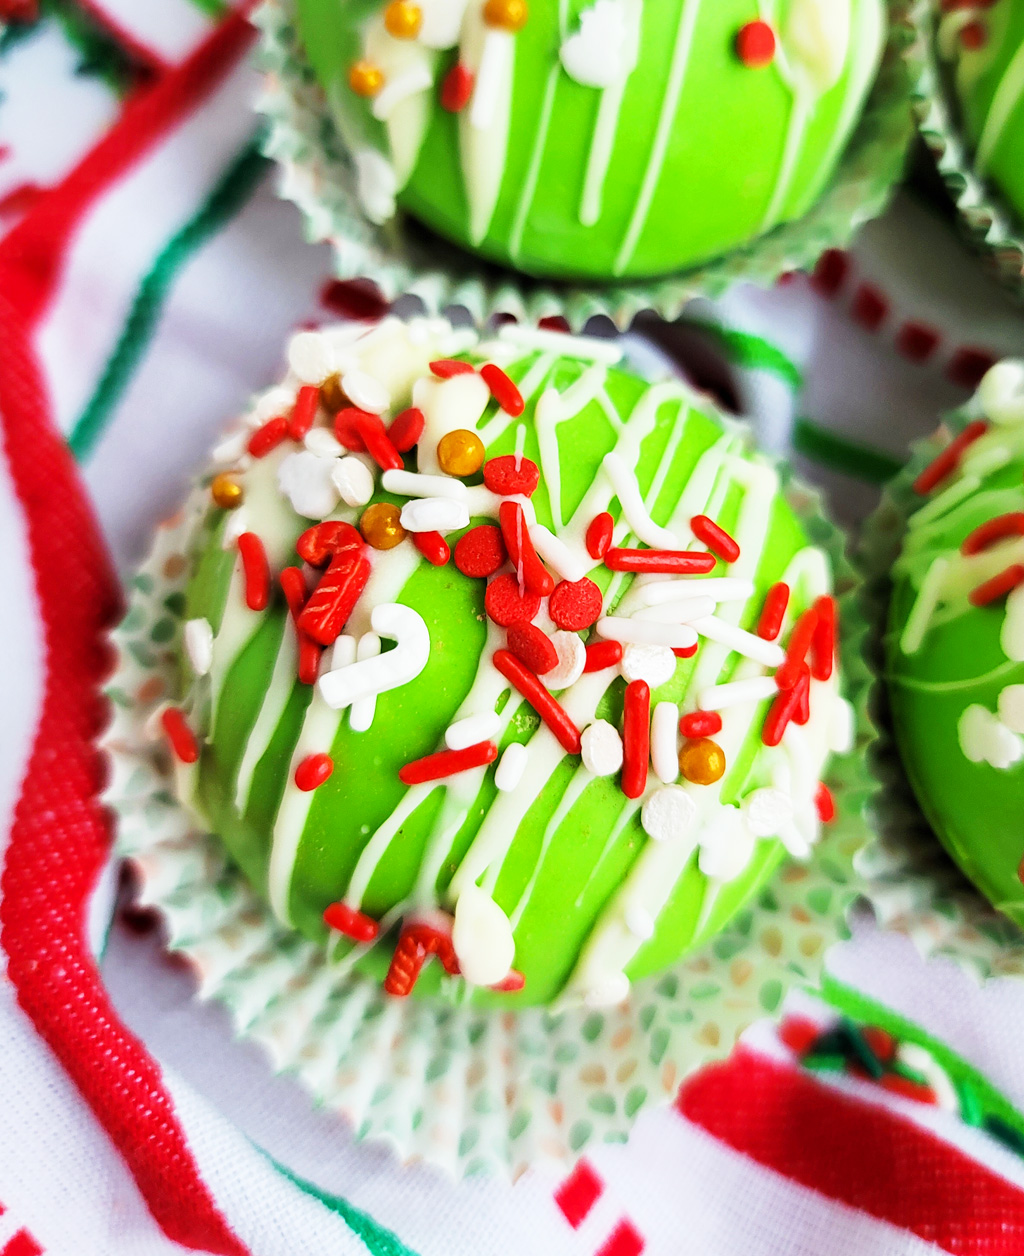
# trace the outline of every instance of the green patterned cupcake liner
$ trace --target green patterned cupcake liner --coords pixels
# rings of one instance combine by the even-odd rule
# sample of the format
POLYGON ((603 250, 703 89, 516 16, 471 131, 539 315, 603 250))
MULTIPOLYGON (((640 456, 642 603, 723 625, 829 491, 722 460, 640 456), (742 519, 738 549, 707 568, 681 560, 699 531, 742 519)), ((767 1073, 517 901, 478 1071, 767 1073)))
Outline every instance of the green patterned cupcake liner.
POLYGON ((829 779, 837 804, 836 818, 806 864, 785 864, 755 902, 737 915, 712 943, 660 975, 635 984, 627 1003, 610 1010, 483 1011, 412 999, 391 999, 371 980, 331 968, 326 949, 281 926, 227 857, 226 851, 175 798, 171 765, 153 728, 164 698, 173 697, 190 553, 208 502, 208 482, 197 484, 182 511, 159 529, 151 554, 129 584, 129 611, 112 636, 119 662, 107 690, 114 716, 102 742, 112 764, 105 800, 118 815, 117 851, 137 873, 139 905, 160 912, 170 949, 186 958, 197 977, 199 998, 224 1004, 237 1034, 263 1046, 275 1070, 295 1076, 319 1104, 345 1115, 357 1137, 389 1142, 402 1160, 426 1159, 458 1177, 486 1171, 515 1177, 538 1162, 566 1166, 596 1144, 624 1141, 642 1110, 671 1103, 684 1076, 729 1052, 741 1032, 755 1020, 777 1011, 791 986, 818 984, 827 947, 848 935, 847 913, 857 893, 854 858, 866 837, 864 814, 875 785, 864 768, 865 748, 874 735, 866 706, 870 679, 863 658, 864 625, 856 612, 856 579, 837 529, 824 518, 818 496, 785 473, 787 495, 805 522, 810 540, 828 550, 844 615, 844 681, 857 714, 858 742, 855 752, 833 761, 829 779))
POLYGON ((937 4, 925 7, 920 26, 922 51, 913 63, 919 72, 913 87, 914 109, 922 137, 929 150, 948 193, 958 212, 958 221, 965 239, 988 259, 991 270, 1001 282, 1019 296, 1024 296, 1024 226, 1019 215, 1000 196, 991 183, 975 171, 972 147, 960 129, 948 70, 942 63, 937 40, 939 13, 937 4))
POLYGON ((401 215, 382 227, 373 226, 358 209, 353 166, 327 108, 324 95, 302 50, 293 19, 294 0, 264 0, 253 17, 262 32, 261 63, 265 76, 259 107, 269 120, 264 151, 282 166, 281 194, 295 202, 304 215, 308 239, 332 243, 336 273, 340 279, 371 278, 389 301, 410 294, 422 300, 429 314, 461 306, 480 324, 499 312, 530 322, 559 314, 577 331, 592 317, 603 314, 624 330, 639 311, 650 309, 670 320, 678 316, 688 302, 698 297, 716 297, 737 281, 770 286, 783 273, 812 267, 826 249, 847 246, 860 226, 883 213, 902 174, 913 130, 912 85, 922 74, 923 32, 929 0, 889 0, 892 24, 879 76, 835 177, 815 206, 799 220, 781 225, 747 245, 692 270, 667 278, 586 286, 534 280, 519 273, 483 263, 401 215))
POLYGON ((866 641, 869 667, 875 676, 868 705, 879 736, 870 750, 870 766, 880 786, 873 808, 873 837, 855 859, 863 896, 870 903, 879 926, 907 935, 924 958, 948 957, 981 980, 1002 976, 1024 976, 1024 933, 986 900, 954 863, 925 818, 903 770, 888 714, 883 641, 891 592, 890 571, 901 549, 909 516, 922 500, 913 492, 913 482, 945 444, 941 434, 960 431, 968 420, 958 413, 932 437, 915 445, 908 465, 885 487, 881 504, 864 526, 858 558, 864 577, 861 595, 862 613, 870 626, 866 641))

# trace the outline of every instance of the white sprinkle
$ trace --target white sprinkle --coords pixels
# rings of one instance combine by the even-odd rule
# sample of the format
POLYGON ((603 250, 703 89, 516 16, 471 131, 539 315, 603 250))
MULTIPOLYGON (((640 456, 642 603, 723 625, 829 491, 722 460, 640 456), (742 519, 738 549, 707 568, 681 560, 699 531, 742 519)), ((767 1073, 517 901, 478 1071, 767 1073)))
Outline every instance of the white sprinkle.
POLYGON ((593 4, 581 11, 579 18, 579 29, 570 34, 561 44, 560 59, 567 74, 584 86, 605 89, 623 81, 629 75, 633 62, 626 7, 616 0, 594 0, 593 4))
POLYGON ((996 425, 1011 425, 1024 422, 1024 361, 1009 359, 997 363, 985 373, 978 390, 978 397, 984 414, 996 425))
POLYGON ((293 336, 287 348, 287 360, 291 370, 303 384, 320 384, 335 371, 335 355, 329 339, 318 331, 302 331, 293 336))
POLYGON ((601 362, 607 365, 614 365, 622 360, 623 351, 620 339, 604 339, 579 335, 568 336, 563 333, 530 326, 525 323, 508 323, 497 329, 498 340, 509 341, 525 349, 543 351, 583 361, 601 362))
POLYGON ((779 836, 792 821, 793 815, 793 804, 789 796, 778 789, 768 787, 755 790, 743 800, 742 809, 749 827, 754 836, 759 838, 779 836))
POLYGON ((733 706, 750 703, 756 703, 775 696, 777 689, 776 681, 771 677, 752 677, 747 679, 706 688, 700 692, 698 700, 700 709, 710 711, 721 711, 733 706))
POLYGON ((470 108, 469 121, 474 130, 488 131, 493 124, 501 92, 504 88, 513 61, 514 37, 507 31, 491 28, 485 33, 482 53, 470 108))
POLYGON ((998 697, 998 712, 1000 718, 1006 726, 1016 733, 1024 733, 1024 684, 1012 684, 1003 688, 998 697))
POLYGON ((692 626, 698 634, 725 646, 739 654, 769 667, 779 667, 785 660, 785 652, 776 642, 766 641, 754 634, 713 616, 696 621, 692 626))
POLYGON ((597 621, 596 629, 600 636, 626 644, 637 644, 661 646, 669 649, 680 648, 685 649, 697 644, 697 632, 691 626, 679 624, 665 624, 631 618, 604 616, 597 621))
POLYGON ((584 994, 584 1002, 587 1007, 596 1010, 616 1006, 624 1001, 629 997, 630 989, 630 981, 623 972, 617 972, 607 977, 584 994))
POLYGON ((382 478, 382 485, 386 491, 402 496, 417 498, 440 497, 464 502, 468 501, 468 488, 462 481, 449 476, 421 474, 402 470, 395 469, 385 471, 382 478))
POLYGON ((836 694, 833 699, 828 728, 828 746, 831 751, 840 755, 849 753, 854 746, 856 722, 852 703, 836 694))
POLYGON ((295 388, 279 385, 269 389, 256 398, 253 409, 247 420, 251 426, 260 426, 271 418, 287 415, 294 405, 296 394, 295 388))
POLYGON ((386 386, 373 376, 361 370, 349 370, 342 376, 341 383, 342 390, 354 406, 373 414, 381 414, 390 407, 391 399, 390 394, 386 386))
POLYGON ((184 646, 195 676, 201 676, 208 673, 212 664, 214 633, 207 618, 195 618, 187 621, 184 627, 184 646))
POLYGON ((584 729, 581 738, 583 764, 594 776, 601 777, 611 776, 620 770, 623 760, 623 744, 617 729, 608 721, 601 719, 595 721, 584 729))
POLYGON ((249 434, 245 431, 239 431, 229 436, 214 448, 211 457, 213 462, 219 466, 230 465, 239 462, 246 453, 249 434))
POLYGON ((228 551, 234 549, 237 543, 238 537, 249 530, 248 519, 244 507, 239 507, 229 513, 223 529, 221 540, 221 549, 228 551))
POLYGON ((983 479, 1011 462, 1012 452, 1004 446, 996 445, 986 446, 979 441, 971 446, 961 465, 961 476, 966 477, 983 479))
POLYGON ((916 653, 922 645, 933 615, 940 601, 942 586, 949 567, 950 559, 941 555, 933 560, 921 584, 916 600, 906 621, 900 641, 900 648, 907 656, 916 653))
POLYGON ((701 846, 698 864, 700 871, 707 877, 724 882, 732 880, 746 868, 753 853, 756 841, 739 808, 730 805, 717 808, 711 821, 702 829, 701 846))
POLYGON ((628 644, 625 649, 620 667, 626 681, 644 680, 652 690, 657 688, 671 680, 675 673, 677 660, 671 649, 663 646, 640 644, 628 644))
POLYGON ((381 121, 388 121, 396 107, 411 97, 429 89, 432 84, 432 77, 425 63, 418 62, 402 73, 389 80, 373 99, 371 110, 374 117, 381 121))
POLYGON ((286 456, 279 465, 277 471, 277 482, 280 492, 287 497, 294 511, 305 518, 321 520, 331 513, 338 505, 339 493, 333 479, 335 460, 321 457, 305 449, 286 456))
MULTIPOLYGON (((352 703, 349 714, 349 724, 352 732, 364 732, 369 730, 375 717, 376 707, 376 695, 371 695, 352 703)), ((362 635, 359 639, 356 652, 356 660, 362 660, 375 657, 381 653, 381 639, 374 631, 362 635)))
POLYGON ((635 613, 635 618, 650 622, 668 624, 691 624, 696 620, 712 615, 718 605, 713 598, 696 596, 685 600, 670 602, 640 609, 635 613))
POLYGON ((676 550, 681 548, 678 538, 667 529, 661 527, 652 520, 641 495, 636 476, 619 455, 613 452, 606 455, 601 464, 615 491, 630 527, 637 537, 651 547, 676 550))
POLYGON ((512 792, 519 784, 525 771, 528 760, 528 751, 526 746, 520 743, 511 743, 504 751, 496 769, 494 780, 496 788, 502 792, 512 792))
POLYGON ((374 475, 362 460, 354 456, 347 456, 335 461, 331 473, 332 481, 342 500, 350 507, 359 507, 369 502, 374 492, 374 475))
POLYGON ((543 525, 535 524, 528 529, 530 537, 538 553, 562 579, 574 583, 585 578, 590 567, 571 551, 568 545, 543 525))
POLYGON ((333 671, 348 666, 356 661, 357 653, 357 640, 353 635, 343 634, 337 638, 331 651, 330 666, 329 670, 333 671))
POLYGON ((333 709, 341 709, 365 697, 379 694, 404 685, 420 674, 428 662, 430 651, 429 631, 422 617, 411 608, 395 602, 375 606, 371 613, 371 626, 378 635, 397 641, 396 648, 375 657, 354 662, 321 676, 318 682, 319 691, 327 705, 333 709))
POLYGON ((345 453, 345 449, 332 433, 328 429, 321 427, 312 427, 303 439, 306 449, 323 457, 342 457, 345 453))
POLYGON ((550 639, 554 646, 559 659, 554 668, 543 674, 544 685, 553 692, 567 688, 576 682, 583 673, 586 661, 586 649, 581 639, 576 633, 560 630, 551 634, 550 639))
POLYGON ((451 724, 445 732, 445 745, 452 750, 460 750, 494 738, 498 735, 501 729, 501 719, 495 712, 491 711, 463 718, 451 724))
POLYGON ((655 773, 664 784, 675 783, 679 775, 677 730, 679 718, 679 707, 673 702, 659 702, 654 708, 651 725, 651 758, 655 773))
POLYGON ((361 145, 354 150, 353 157, 356 173, 357 197, 366 217, 376 224, 383 224, 394 216, 396 205, 395 199, 398 188, 398 181, 394 167, 385 155, 369 145, 361 145))
POLYGON ((468 527, 470 519, 468 508, 465 504, 448 497, 432 497, 411 500, 401 509, 400 522, 407 531, 416 532, 438 531, 442 533, 468 527))
POLYGON ((958 723, 958 738, 963 753, 972 763, 985 763, 1003 771, 1024 758, 1024 741, 995 715, 979 704, 971 704, 964 711, 958 723))
POLYGON ((462 975, 471 985, 488 986, 501 981, 509 974, 515 954, 515 945, 512 926, 506 914, 487 893, 474 884, 470 884, 460 893, 455 909, 452 931, 452 942, 462 975))
POLYGON ((1004 618, 1000 633, 1000 642, 1002 650, 1011 661, 1018 662, 1024 661, 1024 584, 1012 591, 1007 599, 1004 618))
POLYGON ((717 603, 749 600, 754 591, 753 583, 737 577, 711 577, 707 578, 687 577, 637 583, 631 591, 631 595, 639 606, 653 606, 697 596, 713 598, 717 603))
POLYGON ((697 807, 690 793, 682 786, 671 784, 662 787, 647 798, 641 809, 641 823, 644 830, 653 841, 678 840, 685 838, 696 817, 697 807))
POLYGON ((625 914, 625 924, 630 933, 641 940, 648 941, 654 934, 655 926, 653 918, 647 910, 639 905, 634 904, 627 907, 625 914))

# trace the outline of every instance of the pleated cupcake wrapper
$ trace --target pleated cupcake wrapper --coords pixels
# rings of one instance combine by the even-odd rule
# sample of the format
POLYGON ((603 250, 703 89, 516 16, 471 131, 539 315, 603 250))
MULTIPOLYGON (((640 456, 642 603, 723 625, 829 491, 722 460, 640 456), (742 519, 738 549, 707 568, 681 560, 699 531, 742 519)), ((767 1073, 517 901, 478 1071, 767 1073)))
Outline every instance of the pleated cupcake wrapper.
POLYGON ((993 272, 1000 281, 1019 296, 1024 297, 1024 220, 1000 195, 990 182, 976 172, 972 145, 960 128, 948 70, 943 65, 937 46, 937 4, 934 9, 926 11, 921 26, 921 53, 910 64, 918 73, 913 85, 913 101, 919 129, 957 211, 962 233, 970 244, 986 256, 993 272))
POLYGON ((880 74, 834 178, 817 204, 801 219, 784 225, 719 259, 667 278, 582 286, 538 280, 482 262, 401 214, 380 228, 364 217, 358 205, 352 164, 326 106, 325 97, 304 54, 293 22, 294 0, 264 0, 253 18, 262 30, 261 63, 266 75, 259 105, 270 121, 264 151, 281 164, 281 194, 295 202, 303 213, 310 240, 331 242, 339 279, 372 278, 389 301, 410 293, 421 299, 430 314, 455 306, 465 307, 478 324, 499 312, 530 322, 560 314, 578 331, 592 316, 605 315, 624 330, 640 310, 651 309, 671 320, 695 297, 715 297, 737 281, 770 286, 785 272, 811 268, 827 248, 847 246, 859 227, 883 212, 902 173, 912 132, 911 88, 922 72, 924 17, 929 0, 890 0, 892 24, 880 74))
MULTIPOLYGON (((915 446, 908 466, 886 487, 881 504, 864 526, 859 556, 864 578, 861 596, 862 612, 870 627, 866 641, 870 669, 876 677, 871 687, 869 707, 878 735, 870 753, 870 766, 880 787, 872 809, 873 838, 855 858, 860 889, 882 927, 908 935, 924 958, 945 956, 982 981, 996 976, 1024 976, 1024 935, 1007 917, 996 911, 958 868, 925 819, 901 764, 888 711, 883 640, 891 595, 890 571, 901 550, 909 516, 923 503, 912 487, 916 477, 944 446, 937 435, 915 446)), ((950 419, 948 428, 959 432, 967 421, 959 414, 950 419)))
POLYGON ((830 779, 839 813, 807 864, 785 864, 764 892, 706 947, 662 975, 637 983, 627 1003, 611 1010, 478 1010, 425 1000, 388 998, 376 983, 356 975, 340 976, 326 961, 326 949, 281 926, 228 859, 226 851, 174 797, 171 764, 162 742, 153 740, 152 713, 175 691, 176 657, 191 549, 208 499, 208 487, 197 484, 182 513, 159 529, 151 554, 129 585, 129 610, 112 637, 119 663, 107 689, 114 715, 102 743, 112 763, 105 800, 118 814, 118 849, 137 872, 139 905, 160 912, 171 950, 185 957, 195 972, 199 996, 225 1005, 238 1035, 263 1045, 276 1071, 294 1074, 319 1104, 345 1115, 358 1137, 389 1141, 400 1158, 428 1160, 458 1177, 484 1171, 515 1176, 544 1161, 565 1167, 596 1143, 623 1141, 641 1111, 671 1102, 685 1075, 726 1053, 749 1023, 778 1009, 789 987, 817 983, 826 947, 847 935, 847 911, 856 893, 853 860, 865 838, 864 809, 875 786, 864 767, 864 748, 873 736, 867 710, 869 679, 862 656, 864 631, 852 593, 855 581, 839 532, 824 518, 816 493, 790 482, 786 489, 814 541, 829 551, 843 596, 844 662, 847 693, 858 709, 859 750, 835 763, 830 779))

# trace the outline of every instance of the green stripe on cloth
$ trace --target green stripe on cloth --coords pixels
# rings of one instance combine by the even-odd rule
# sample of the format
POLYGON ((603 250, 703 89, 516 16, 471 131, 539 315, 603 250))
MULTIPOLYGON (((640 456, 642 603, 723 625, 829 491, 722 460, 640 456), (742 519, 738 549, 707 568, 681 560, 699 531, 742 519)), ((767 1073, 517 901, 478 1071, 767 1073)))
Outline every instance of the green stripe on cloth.
POLYGON ((314 1198, 342 1219, 351 1231, 363 1244, 371 1256, 416 1256, 415 1252, 403 1244, 394 1233, 378 1224, 367 1214, 357 1209, 343 1198, 326 1192, 299 1176, 263 1149, 256 1147, 279 1173, 305 1194, 314 1198))
POLYGON ((796 451, 824 467, 841 472, 868 483, 881 484, 892 478, 902 467, 901 461, 887 454, 849 440, 823 428, 806 418, 798 418, 793 427, 792 444, 796 451))
POLYGON ((141 283, 117 343, 92 396, 72 429, 67 444, 79 461, 88 456, 143 358, 176 277, 185 265, 208 240, 241 209, 255 190, 269 163, 260 151, 260 139, 257 135, 238 155, 199 211, 166 245, 141 283))
POLYGON ((777 346, 764 338, 707 320, 687 320, 686 324, 702 329, 718 341, 731 364, 745 370, 760 371, 774 375, 788 385, 796 393, 803 385, 803 376, 799 367, 777 346))

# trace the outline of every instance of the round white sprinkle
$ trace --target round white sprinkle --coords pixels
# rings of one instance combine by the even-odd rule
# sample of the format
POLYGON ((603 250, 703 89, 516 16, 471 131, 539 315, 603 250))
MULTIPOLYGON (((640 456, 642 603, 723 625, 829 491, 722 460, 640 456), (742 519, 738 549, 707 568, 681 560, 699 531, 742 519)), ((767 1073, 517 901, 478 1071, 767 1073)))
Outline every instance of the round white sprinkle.
POLYGON ((679 707, 673 702, 659 702, 654 709, 651 726, 651 758, 655 773, 663 783, 670 784, 677 781, 679 774, 677 728, 679 717, 679 707))
POLYGON ((793 820, 793 805, 789 796, 777 789, 767 787, 755 790, 744 800, 742 806, 749 828, 756 838, 779 836, 793 820))
POLYGON ((227 437, 219 444, 214 449, 211 456, 213 462, 217 465, 222 466, 236 464, 246 453, 248 435, 247 431, 239 431, 227 437))
POLYGON ((745 680, 709 687, 701 691, 699 697, 699 705, 701 709, 711 711, 720 711, 736 705, 759 702, 774 697, 777 692, 777 685, 773 677, 751 677, 745 680))
POLYGON ((482 986, 494 985, 508 975, 515 955, 515 945, 512 927, 508 917, 489 895, 475 885, 469 885, 460 894, 455 908, 452 941, 463 977, 472 984, 482 986))
POLYGON ((620 666, 624 678, 629 682, 636 680, 644 680, 653 690, 670 680, 674 676, 677 660, 671 649, 657 645, 630 644, 626 646, 620 666))
POLYGON ((343 457, 346 450, 330 431, 322 427, 314 427, 305 435, 304 444, 309 451, 324 457, 343 457))
POLYGON ((310 519, 323 519, 334 510, 338 503, 338 491, 332 479, 334 460, 324 458, 305 450, 286 455, 277 470, 278 489, 287 497, 296 513, 310 519))
POLYGON ((659 623, 633 618, 604 616, 598 620, 596 626, 598 634, 605 638, 625 643, 674 648, 690 648, 697 643, 697 632, 689 625, 659 623))
POLYGON ((680 785, 665 785, 649 796, 641 808, 641 825, 652 840, 663 841, 684 838, 696 817, 696 804, 688 791, 680 785))
POLYGON ((417 498, 440 497, 464 502, 468 501, 468 488, 462 481, 445 475, 427 475, 396 469, 384 471, 382 478, 382 485, 386 491, 402 496, 417 498))
POLYGON ((623 745, 619 733, 611 723, 602 719, 594 722, 584 729, 581 737, 582 759, 587 770, 597 777, 604 777, 613 775, 621 769, 623 758, 623 745))
POLYGON ((416 532, 427 532, 431 531, 446 532, 468 527, 470 518, 467 506, 463 503, 447 497, 431 497, 411 500, 401 509, 400 522, 407 531, 416 532))
POLYGON ((574 684, 583 673, 586 661, 586 650, 580 637, 575 633, 560 630, 551 634, 550 639, 554 645, 558 656, 558 661, 555 667, 544 674, 543 679, 545 686, 552 691, 562 690, 574 684))
POLYGON ((637 905, 630 905, 625 911, 625 921, 627 929, 636 937, 644 941, 648 940, 653 936, 655 927, 654 921, 650 913, 644 908, 637 905))
POLYGON ((332 481, 345 504, 351 507, 359 507, 370 501, 374 490, 374 481, 372 473, 362 460, 354 456, 348 456, 334 461, 331 475, 332 481))
POLYGON ((518 786, 524 774, 528 760, 528 751, 526 746, 520 743, 511 743, 503 753, 497 767, 494 778, 496 788, 502 792, 510 792, 518 786))
POLYGON ((195 675, 200 676, 207 674, 212 664, 214 635, 209 621, 205 618, 195 618, 187 621, 184 627, 184 643, 186 652, 195 675))
POLYGON ((349 370, 341 378, 342 390, 354 406, 373 414, 381 414, 389 407, 391 399, 388 389, 378 380, 364 371, 356 370, 349 370))
POLYGON ((303 331, 294 335, 289 343, 287 351, 287 361, 291 370, 303 384, 320 384, 335 371, 335 356, 332 345, 327 337, 316 331, 303 331))
POLYGON ((445 733, 445 743, 450 750, 460 750, 494 738, 501 731, 501 718, 493 711, 467 717, 450 724, 445 733))
POLYGON ((992 366, 982 379, 978 392, 978 397, 984 414, 996 425, 1011 425, 1024 422, 1024 360, 1005 360, 992 366))
POLYGON ((610 975, 589 990, 584 997, 584 1002, 587 1007, 596 1010, 616 1006, 628 998, 630 991, 630 985, 629 980, 624 973, 618 972, 610 975))
POLYGON ((294 404, 296 395, 296 389, 280 385, 269 389, 260 395, 256 400, 248 421, 251 426, 260 426, 269 419, 280 416, 287 416, 294 404))
POLYGON ((529 528, 529 534, 537 552, 562 579, 574 583, 584 578, 590 567, 559 538, 543 525, 535 524, 529 528))
POLYGON ((753 853, 756 840, 739 809, 733 806, 724 806, 717 809, 713 817, 702 833, 698 866, 705 876, 724 882, 734 879, 746 868, 753 853))

